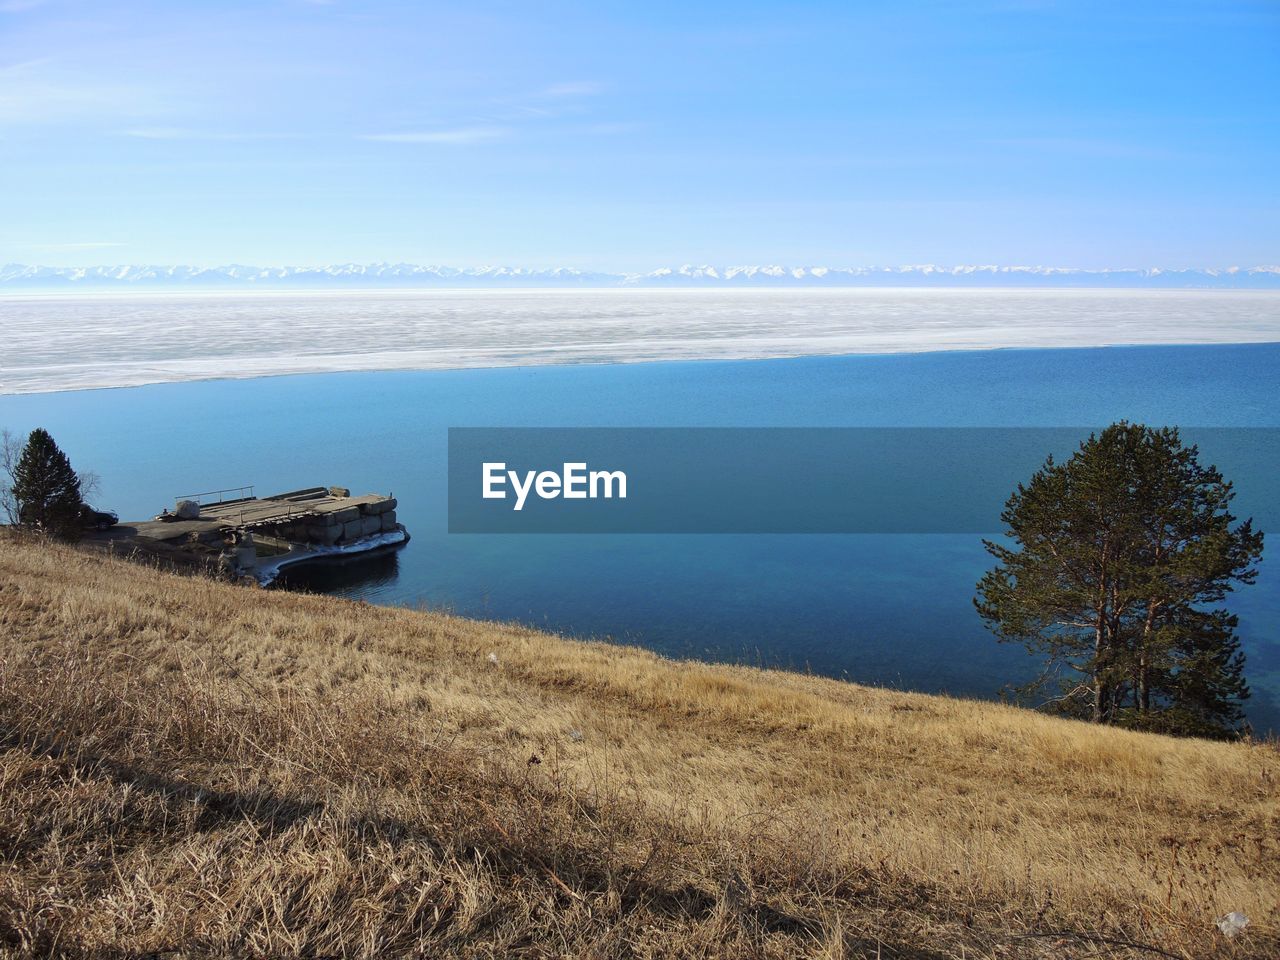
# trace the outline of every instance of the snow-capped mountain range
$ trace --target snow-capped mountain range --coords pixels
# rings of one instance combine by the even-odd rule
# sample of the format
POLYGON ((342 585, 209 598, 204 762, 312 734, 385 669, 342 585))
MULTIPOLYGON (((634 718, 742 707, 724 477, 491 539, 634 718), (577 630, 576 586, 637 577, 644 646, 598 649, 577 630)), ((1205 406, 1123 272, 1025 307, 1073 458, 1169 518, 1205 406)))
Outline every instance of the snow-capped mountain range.
POLYGON ((569 268, 541 269, 498 267, 461 268, 400 264, 344 264, 310 267, 270 267, 231 265, 212 267, 137 265, 84 267, 0 266, 0 289, 172 289, 496 287, 958 287, 1050 287, 1280 289, 1280 265, 1210 269, 1086 269, 1034 266, 961 266, 913 265, 893 267, 755 266, 714 267, 710 265, 667 267, 641 273, 588 272, 569 268))

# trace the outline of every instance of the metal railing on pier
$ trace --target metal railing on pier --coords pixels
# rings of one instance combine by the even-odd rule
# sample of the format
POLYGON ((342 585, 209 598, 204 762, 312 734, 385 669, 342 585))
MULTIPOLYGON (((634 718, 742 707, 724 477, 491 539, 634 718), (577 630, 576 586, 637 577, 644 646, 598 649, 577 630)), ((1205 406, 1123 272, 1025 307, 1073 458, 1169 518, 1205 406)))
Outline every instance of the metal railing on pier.
POLYGON ((174 501, 190 500, 202 505, 218 504, 240 500, 254 499, 254 485, 249 485, 233 488, 228 488, 200 493, 177 496, 174 501), (217 496, 217 500, 205 499, 217 496), (234 494, 234 496, 227 496, 227 494, 234 494))

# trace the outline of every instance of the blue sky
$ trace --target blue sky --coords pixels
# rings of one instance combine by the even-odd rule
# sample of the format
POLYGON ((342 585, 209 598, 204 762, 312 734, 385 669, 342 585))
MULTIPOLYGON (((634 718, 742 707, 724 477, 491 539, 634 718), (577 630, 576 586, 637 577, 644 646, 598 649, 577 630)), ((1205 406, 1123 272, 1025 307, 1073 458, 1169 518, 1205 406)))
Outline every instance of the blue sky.
POLYGON ((863 265, 991 263, 1090 267, 1258 265, 1280 262, 1280 2, 1079 2, 607 3, 196 2, 0 1, 0 261, 82 266, 105 263, 298 264, 377 261, 630 270, 680 262, 863 265))

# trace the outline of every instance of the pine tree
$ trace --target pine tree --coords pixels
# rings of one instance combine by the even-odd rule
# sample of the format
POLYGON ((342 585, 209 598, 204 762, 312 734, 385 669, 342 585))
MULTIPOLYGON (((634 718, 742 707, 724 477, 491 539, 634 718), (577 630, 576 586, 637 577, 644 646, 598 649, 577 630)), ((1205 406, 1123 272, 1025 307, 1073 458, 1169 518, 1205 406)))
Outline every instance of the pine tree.
POLYGON ((978 582, 977 610, 1001 640, 1019 642, 1047 661, 1045 680, 1061 686, 1051 703, 1059 710, 1091 720, 1192 735, 1227 735, 1238 729, 1243 716, 1239 705, 1248 695, 1234 616, 1210 605, 1221 602, 1236 583, 1253 583, 1263 539, 1248 520, 1236 526, 1228 507, 1235 493, 1216 468, 1199 464, 1197 447, 1183 447, 1177 429, 1153 429, 1121 422, 1088 439, 1066 464, 1051 459, 1009 499, 1002 517, 1014 546, 985 542, 999 564, 978 582))
POLYGON ((61 539, 73 539, 79 536, 83 506, 79 479, 68 459, 45 429, 36 428, 30 435, 14 471, 12 493, 17 503, 19 520, 22 525, 61 539))
POLYGON ((1183 610, 1161 629, 1159 644, 1164 654, 1156 662, 1150 681, 1150 702, 1143 708, 1137 703, 1124 709, 1117 720, 1124 725, 1179 735, 1218 737, 1239 730, 1245 716, 1240 705, 1251 695, 1243 675, 1244 659, 1235 630, 1239 619, 1223 610, 1203 611, 1183 610))

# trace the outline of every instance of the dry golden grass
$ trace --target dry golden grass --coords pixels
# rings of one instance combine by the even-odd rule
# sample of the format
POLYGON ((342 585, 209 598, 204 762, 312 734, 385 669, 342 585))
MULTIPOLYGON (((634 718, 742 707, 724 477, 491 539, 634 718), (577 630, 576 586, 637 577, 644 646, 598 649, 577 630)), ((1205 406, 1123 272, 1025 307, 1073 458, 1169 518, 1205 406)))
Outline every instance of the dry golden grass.
POLYGON ((185 578, 64 548, 0 540, 0 946, 21 955, 912 957, 1280 957, 1280 757, 1272 746, 1186 741, 1091 727, 999 705, 879 690, 793 674, 669 661, 633 648, 573 642, 516 627, 185 578), (1249 932, 1227 943, 1212 921, 1232 909, 1251 916, 1249 932))

